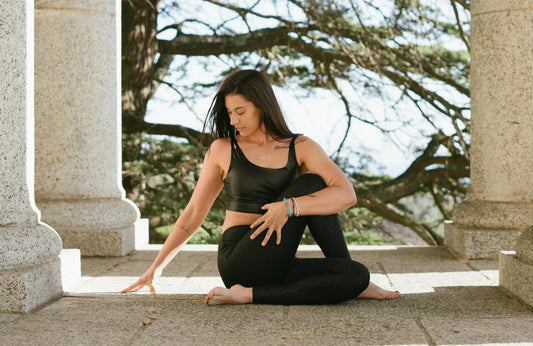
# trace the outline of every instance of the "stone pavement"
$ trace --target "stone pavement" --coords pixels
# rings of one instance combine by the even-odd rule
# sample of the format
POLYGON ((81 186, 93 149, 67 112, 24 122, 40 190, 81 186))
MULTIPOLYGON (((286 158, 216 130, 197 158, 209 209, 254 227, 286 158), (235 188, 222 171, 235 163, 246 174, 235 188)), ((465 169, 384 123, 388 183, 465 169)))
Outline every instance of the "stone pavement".
MULTIPOLYGON (((394 301, 354 300, 339 305, 321 306, 277 306, 257 305, 208 307, 203 303, 204 296, 212 286, 221 284, 216 267, 216 246, 187 245, 167 268, 156 286, 159 295, 152 297, 146 289, 136 293, 120 294, 116 292, 132 283, 147 268, 157 253, 157 245, 124 257, 104 258, 82 258, 82 281, 62 297, 28 314, 12 314, 0 313, 0 345, 224 345, 289 344, 316 345, 371 344, 375 345, 422 344, 437 345, 494 344, 533 344, 533 312, 498 286, 498 262, 494 260, 476 260, 466 263, 453 258, 446 249, 437 247, 389 246, 368 246, 350 247, 352 257, 366 264, 375 283, 401 291, 401 297, 394 301)), ((301 257, 315 257, 321 254, 316 247, 302 246, 299 253, 301 257)))

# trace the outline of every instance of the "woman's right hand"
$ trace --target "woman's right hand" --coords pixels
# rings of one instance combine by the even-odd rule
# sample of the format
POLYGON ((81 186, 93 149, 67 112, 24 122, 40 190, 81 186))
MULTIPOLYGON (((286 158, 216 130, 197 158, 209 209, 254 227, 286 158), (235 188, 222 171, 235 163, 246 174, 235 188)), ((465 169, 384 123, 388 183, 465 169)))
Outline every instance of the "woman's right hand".
POLYGON ((137 291, 144 287, 144 286, 148 286, 152 295, 157 295, 154 287, 154 283, 161 275, 163 270, 159 269, 154 270, 150 268, 133 284, 121 291, 121 293, 124 293, 132 291, 137 291))

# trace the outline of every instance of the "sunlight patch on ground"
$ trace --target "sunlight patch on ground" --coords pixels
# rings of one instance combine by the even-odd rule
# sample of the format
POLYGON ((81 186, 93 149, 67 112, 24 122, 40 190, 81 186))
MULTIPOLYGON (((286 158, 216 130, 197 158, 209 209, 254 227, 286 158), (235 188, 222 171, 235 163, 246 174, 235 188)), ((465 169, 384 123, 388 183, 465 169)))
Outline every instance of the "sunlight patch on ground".
MULTIPOLYGON (((155 287, 157 294, 207 294, 212 287, 219 286, 224 286, 222 280, 218 277, 162 277, 157 280, 155 287)), ((69 291, 68 294, 120 294, 120 291, 134 283, 139 278, 135 276, 106 276, 96 277, 84 276, 79 284, 69 291)), ((149 289, 145 287, 137 292, 133 292, 133 294, 150 295, 149 289)))
MULTIPOLYGON (((489 279, 489 277, 497 276, 497 271, 485 271, 493 273, 488 277, 478 272, 469 271, 447 272, 436 272, 385 274, 371 274, 371 281, 386 289, 398 290, 403 294, 414 294, 435 292, 435 288, 446 287, 498 286, 498 282, 489 279)), ((164 276, 158 279, 155 286, 157 294, 207 294, 212 287, 219 286, 224 286, 219 276, 169 277, 164 276)), ((72 294, 116 294, 136 281, 139 277, 131 276, 106 276, 96 277, 84 276, 79 284, 67 293, 72 294)), ((149 295, 150 293, 147 287, 133 294, 149 295)))

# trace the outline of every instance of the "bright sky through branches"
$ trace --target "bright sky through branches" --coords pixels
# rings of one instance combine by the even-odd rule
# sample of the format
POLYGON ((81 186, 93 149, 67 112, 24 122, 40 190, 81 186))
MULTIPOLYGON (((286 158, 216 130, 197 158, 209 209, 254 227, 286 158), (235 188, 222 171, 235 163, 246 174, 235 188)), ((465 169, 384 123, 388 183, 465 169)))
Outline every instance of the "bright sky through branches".
MULTIPOLYGON (((366 159, 357 153, 364 153, 375 161, 367 166, 373 173, 378 171, 394 176, 401 174, 418 154, 415 150, 426 147, 429 135, 435 132, 420 116, 415 106, 404 100, 399 101, 402 96, 398 89, 385 81, 379 95, 374 95, 362 86, 352 85, 339 81, 339 85, 349 99, 350 107, 363 119, 376 119, 380 127, 391 131, 387 135, 372 126, 360 121, 354 121, 341 154, 357 167, 359 162, 366 159)), ((306 91, 294 89, 290 84, 285 88, 276 87, 275 91, 291 129, 295 132, 304 134, 314 139, 331 155, 335 153, 344 135, 347 124, 346 110, 336 94, 320 88, 307 95, 306 91)), ((146 120, 150 122, 178 124, 201 130, 215 88, 210 95, 195 95, 186 99, 188 106, 183 102, 182 96, 162 83, 153 99, 149 102, 146 120)), ((185 23, 182 30, 190 34, 212 34, 212 30, 199 22, 216 23, 225 22, 224 27, 237 33, 248 32, 241 18, 231 11, 205 1, 180 2, 180 8, 159 16, 159 28, 184 20, 183 13, 193 15, 196 20, 185 23)), ((186 65, 187 73, 172 73, 164 79, 178 87, 209 83, 220 80, 220 73, 232 65, 232 60, 226 57, 210 58, 187 58, 177 55, 173 64, 175 72, 186 65)), ((237 3, 242 7, 257 5, 253 11, 266 15, 289 17, 294 21, 304 17, 300 9, 288 2, 248 0, 237 3)), ((367 25, 377 25, 393 8, 390 1, 353 0, 354 6, 366 6, 363 19, 367 25), (367 3, 371 3, 375 8, 369 7, 367 3)), ((247 20, 251 30, 280 25, 276 20, 248 15, 247 20)), ((454 16, 448 0, 421 1, 439 6, 443 16, 454 16)), ((447 133, 455 132, 449 121, 436 115, 435 123, 447 133)), ((446 91, 436 81, 421 81, 430 89, 446 95, 446 91)), ((172 39, 176 32, 171 29, 158 35, 159 39, 172 39)), ((452 41, 440 43, 450 49, 464 49, 452 41)), ((372 73, 354 69, 353 73, 372 78, 372 73)), ((429 41, 422 43, 418 37, 416 44, 430 45, 429 41)), ((460 99, 466 105, 469 100, 460 99)), ((338 3, 351 3, 340 0, 338 3)), ((450 98, 458 96, 450 94, 450 98)))

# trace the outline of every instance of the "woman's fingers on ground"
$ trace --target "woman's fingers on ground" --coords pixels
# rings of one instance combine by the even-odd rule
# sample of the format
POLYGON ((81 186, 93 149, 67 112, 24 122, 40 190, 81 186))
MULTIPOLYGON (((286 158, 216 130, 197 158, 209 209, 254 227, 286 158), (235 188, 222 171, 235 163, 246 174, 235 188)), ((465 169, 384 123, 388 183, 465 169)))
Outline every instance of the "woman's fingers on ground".
POLYGON ((121 291, 121 293, 126 293, 133 290, 137 291, 140 288, 137 288, 138 284, 136 283, 133 284, 126 288, 121 291))

